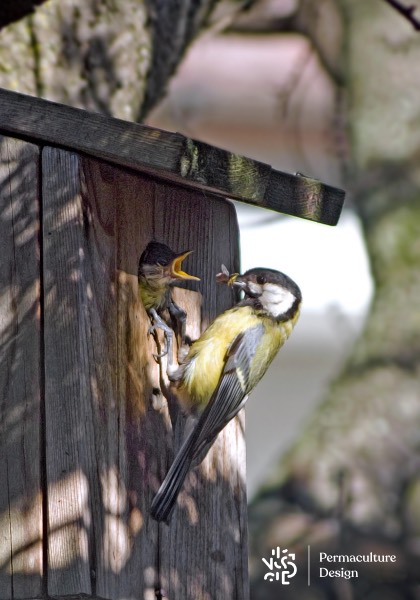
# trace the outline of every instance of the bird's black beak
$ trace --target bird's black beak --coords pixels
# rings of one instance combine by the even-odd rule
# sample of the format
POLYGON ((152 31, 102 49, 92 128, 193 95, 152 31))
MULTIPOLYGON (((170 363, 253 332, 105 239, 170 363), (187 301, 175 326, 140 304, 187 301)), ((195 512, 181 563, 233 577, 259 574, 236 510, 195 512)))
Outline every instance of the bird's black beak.
POLYGON ((252 298, 256 298, 261 296, 261 289, 254 284, 248 277, 241 275, 232 275, 230 281, 230 285, 237 287, 243 291, 246 295, 252 298))
POLYGON ((191 280, 200 281, 200 278, 189 274, 182 270, 182 263, 186 257, 190 255, 193 251, 187 251, 177 255, 171 262, 168 266, 168 270, 173 278, 184 280, 191 280))
POLYGON ((247 280, 242 276, 238 274, 234 274, 230 276, 229 281, 229 285, 233 286, 238 287, 244 291, 247 286, 247 280))

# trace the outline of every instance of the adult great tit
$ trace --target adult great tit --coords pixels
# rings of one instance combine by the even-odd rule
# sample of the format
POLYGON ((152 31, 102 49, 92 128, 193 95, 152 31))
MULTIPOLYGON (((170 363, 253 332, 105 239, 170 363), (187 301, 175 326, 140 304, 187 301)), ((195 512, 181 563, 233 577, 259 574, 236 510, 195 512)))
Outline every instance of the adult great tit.
POLYGON ((165 339, 165 348, 156 358, 168 355, 168 372, 172 372, 173 366, 172 352, 173 340, 173 329, 175 329, 180 338, 181 347, 185 342, 186 313, 173 300, 171 290, 176 281, 195 280, 199 282, 199 278, 189 274, 182 270, 181 266, 183 261, 192 251, 187 251, 176 253, 163 243, 152 241, 147 246, 140 258, 138 268, 138 281, 140 298, 152 322, 149 332, 155 334, 157 328, 163 329, 165 339), (173 326, 172 330, 168 323, 169 318, 173 326))
POLYGON ((193 343, 185 360, 174 377, 178 395, 181 399, 199 407, 200 416, 179 450, 151 505, 151 516, 158 521, 169 521, 179 492, 190 468, 200 463, 219 433, 244 405, 250 393, 262 377, 279 350, 291 333, 299 316, 302 296, 299 287, 286 274, 266 268, 254 268, 241 275, 236 275, 220 280, 240 288, 246 294, 243 300, 217 317, 197 341, 193 343))

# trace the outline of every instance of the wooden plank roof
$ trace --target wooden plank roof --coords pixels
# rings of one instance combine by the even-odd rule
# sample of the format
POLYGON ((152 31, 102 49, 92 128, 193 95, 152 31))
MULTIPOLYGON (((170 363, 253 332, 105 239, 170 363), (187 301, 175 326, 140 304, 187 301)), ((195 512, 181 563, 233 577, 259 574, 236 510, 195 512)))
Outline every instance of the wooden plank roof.
POLYGON ((268 165, 175 133, 94 113, 3 89, 0 92, 0 133, 32 141, 41 145, 50 145, 79 152, 180 184, 204 190, 226 198, 230 198, 290 215, 296 216, 330 225, 336 225, 340 216, 345 195, 343 190, 302 175, 285 173, 274 169, 268 165))

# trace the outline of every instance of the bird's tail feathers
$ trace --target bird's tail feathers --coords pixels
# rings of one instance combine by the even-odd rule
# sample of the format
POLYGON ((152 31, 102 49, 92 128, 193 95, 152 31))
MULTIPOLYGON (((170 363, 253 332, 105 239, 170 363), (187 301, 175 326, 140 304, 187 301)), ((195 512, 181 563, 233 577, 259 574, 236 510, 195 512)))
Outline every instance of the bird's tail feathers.
POLYGON ((194 454, 193 450, 196 440, 195 430, 193 430, 182 445, 174 460, 151 505, 150 512, 152 518, 158 521, 164 521, 168 523, 174 508, 177 498, 191 465, 194 454))

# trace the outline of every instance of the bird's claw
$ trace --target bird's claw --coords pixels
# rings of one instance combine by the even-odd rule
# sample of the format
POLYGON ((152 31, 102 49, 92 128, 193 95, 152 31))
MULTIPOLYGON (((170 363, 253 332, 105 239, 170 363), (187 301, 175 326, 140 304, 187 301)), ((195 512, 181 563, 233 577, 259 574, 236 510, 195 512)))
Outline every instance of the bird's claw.
POLYGON ((152 353, 153 357, 157 363, 159 363, 161 358, 167 355, 168 354, 168 350, 166 348, 159 353, 152 353))

